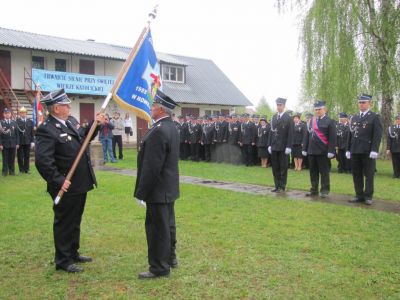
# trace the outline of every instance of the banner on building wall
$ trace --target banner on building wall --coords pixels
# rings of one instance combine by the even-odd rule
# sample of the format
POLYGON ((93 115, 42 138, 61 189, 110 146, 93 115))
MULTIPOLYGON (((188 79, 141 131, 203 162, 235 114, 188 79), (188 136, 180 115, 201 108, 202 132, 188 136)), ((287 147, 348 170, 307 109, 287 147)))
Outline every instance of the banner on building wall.
MULTIPOLYGON (((115 76, 100 76, 72 73, 53 71, 38 69, 32 69, 32 80, 38 85, 42 91, 51 91, 63 88, 67 93, 95 95, 107 95, 115 83, 115 76)), ((32 90, 35 89, 34 83, 32 83, 32 90)))
POLYGON ((135 48, 129 58, 127 69, 119 82, 117 82, 115 90, 113 92, 113 99, 122 107, 133 112, 138 116, 144 119, 149 123, 151 122, 151 107, 157 90, 161 88, 160 69, 155 52, 153 47, 153 43, 150 29, 148 28, 147 32, 144 35, 143 39, 136 50, 135 48))

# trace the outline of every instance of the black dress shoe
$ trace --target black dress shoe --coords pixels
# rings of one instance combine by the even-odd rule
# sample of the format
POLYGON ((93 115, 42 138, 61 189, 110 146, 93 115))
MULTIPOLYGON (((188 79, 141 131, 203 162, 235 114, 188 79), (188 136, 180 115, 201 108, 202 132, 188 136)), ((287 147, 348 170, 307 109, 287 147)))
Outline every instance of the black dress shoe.
POLYGON ((279 190, 279 188, 275 188, 270 191, 272 192, 278 192, 279 190))
POLYGON ((82 272, 85 270, 82 267, 75 264, 71 264, 67 266, 66 267, 58 265, 56 265, 56 270, 62 270, 69 273, 77 273, 82 272))
POLYGON ((306 197, 311 197, 319 195, 318 194, 318 192, 310 192, 305 194, 306 197))
POLYGON ((74 262, 83 263, 91 262, 94 260, 90 257, 88 257, 79 255, 79 256, 74 258, 74 260, 73 258, 74 262))
POLYGON ((351 200, 348 201, 351 203, 359 203, 364 202, 364 199, 363 199, 356 197, 351 200))
POLYGON ((169 276, 169 273, 164 275, 155 274, 149 271, 147 271, 145 272, 139 273, 138 278, 141 279, 152 279, 165 276, 169 276))
POLYGON ((174 259, 172 259, 169 264, 171 268, 177 268, 178 266, 178 262, 176 258, 174 259))

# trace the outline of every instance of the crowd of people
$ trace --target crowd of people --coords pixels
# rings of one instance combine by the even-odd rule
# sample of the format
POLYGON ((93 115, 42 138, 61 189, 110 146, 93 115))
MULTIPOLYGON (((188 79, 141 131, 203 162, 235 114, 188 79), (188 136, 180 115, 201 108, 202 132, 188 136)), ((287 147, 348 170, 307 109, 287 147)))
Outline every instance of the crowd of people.
MULTIPOLYGON (((378 115, 370 111, 372 97, 363 93, 357 100, 360 111, 366 113, 361 118, 361 113, 349 115, 344 112, 338 113, 338 120, 330 119, 323 100, 314 103, 314 112, 304 114, 304 121, 301 113, 295 113, 285 109, 286 99, 280 98, 276 100, 276 112, 269 121, 266 116, 244 114, 240 115, 233 114, 228 116, 218 115, 200 117, 188 116, 178 116, 174 121, 180 137, 180 159, 185 160, 214 162, 219 163, 224 162, 238 165, 267 167, 272 165, 276 192, 284 191, 286 187, 287 169, 291 167, 298 172, 305 168, 310 170, 311 190, 307 195, 312 196, 320 194, 323 198, 328 196, 330 190, 329 175, 332 159, 338 160, 338 173, 350 173, 363 174, 368 171, 363 166, 368 165, 368 170, 373 169, 366 161, 356 162, 359 158, 358 154, 371 154, 374 166, 383 132, 382 123, 378 115), (321 188, 318 192, 318 182, 321 176, 321 188)), ((387 154, 391 155, 393 166, 393 178, 400 178, 400 113, 396 118, 395 124, 387 128, 387 154)), ((367 191, 366 196, 358 190, 357 197, 368 204, 372 198, 372 191, 367 191)), ((368 175, 368 185, 370 185, 372 175, 368 175)), ((361 186, 361 182, 355 182, 356 186, 361 186)), ((356 178, 363 178, 362 174, 356 178)))

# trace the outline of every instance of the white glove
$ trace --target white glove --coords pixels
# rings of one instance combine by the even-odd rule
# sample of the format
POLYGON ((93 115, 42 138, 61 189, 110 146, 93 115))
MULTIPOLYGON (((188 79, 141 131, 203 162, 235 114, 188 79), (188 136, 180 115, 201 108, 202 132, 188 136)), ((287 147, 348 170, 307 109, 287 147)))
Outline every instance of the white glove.
POLYGON ((377 159, 378 157, 378 153, 373 151, 371 151, 369 157, 372 159, 377 159))
POLYGON ((347 159, 350 159, 351 157, 351 152, 350 151, 346 151, 345 155, 347 159))
POLYGON ((286 156, 287 155, 291 154, 291 148, 286 148, 285 151, 286 156))
POLYGON ((30 145, 32 150, 33 148, 34 150, 35 144, 33 141, 30 145))
POLYGON ((269 145, 268 150, 269 154, 272 154, 272 147, 270 146, 269 145))
POLYGON ((330 160, 331 159, 335 156, 334 153, 328 153, 327 156, 330 160))
POLYGON ((307 152, 306 151, 302 151, 302 155, 306 157, 307 156, 307 152))
POLYGON ((135 198, 136 201, 139 206, 147 207, 146 206, 146 202, 145 202, 142 200, 135 198))

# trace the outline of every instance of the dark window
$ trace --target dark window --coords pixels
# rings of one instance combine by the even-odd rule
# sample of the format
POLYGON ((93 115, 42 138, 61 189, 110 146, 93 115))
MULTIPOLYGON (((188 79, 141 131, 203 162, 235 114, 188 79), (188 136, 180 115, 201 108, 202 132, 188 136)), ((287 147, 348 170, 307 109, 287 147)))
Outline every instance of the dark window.
POLYGON ((66 60, 64 59, 55 59, 55 71, 66 72, 66 60))
POLYGON ((221 114, 225 116, 229 116, 230 112, 229 109, 221 109, 221 114))
POLYGON ((211 110, 205 110, 205 115, 207 116, 211 116, 211 110))
POLYGON ((80 59, 79 69, 79 73, 83 74, 94 75, 95 73, 95 62, 91 60, 88 60, 80 59))
POLYGON ((32 56, 32 68, 37 69, 44 69, 44 57, 38 56, 32 56))

